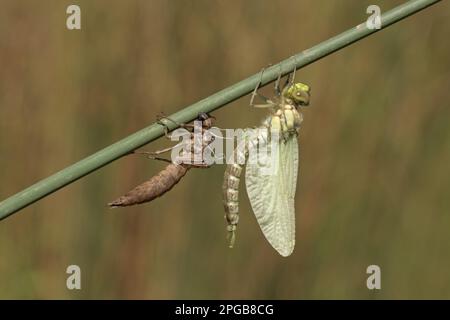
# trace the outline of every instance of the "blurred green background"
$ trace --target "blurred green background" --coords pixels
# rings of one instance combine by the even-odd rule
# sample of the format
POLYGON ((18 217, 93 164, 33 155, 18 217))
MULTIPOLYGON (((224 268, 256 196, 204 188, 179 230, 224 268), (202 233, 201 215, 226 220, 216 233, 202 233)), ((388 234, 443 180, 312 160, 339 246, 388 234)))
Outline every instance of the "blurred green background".
MULTIPOLYGON (((224 166, 217 165, 207 170, 191 170, 179 185, 163 197, 143 206, 111 210, 104 205, 161 170, 164 164, 136 156, 123 158, 88 176, 0 222, 0 298, 240 299, 450 298, 450 43, 450 4, 447 0, 299 71, 296 78, 312 87, 312 105, 305 113, 300 139, 300 176, 296 200, 297 220, 297 245, 292 257, 282 259, 263 238, 242 187, 241 214, 236 248, 229 250, 226 246, 221 191, 224 166), (366 289, 366 267, 373 264, 381 266, 383 288, 376 292, 366 289), (66 268, 75 263, 82 269, 82 291, 66 289, 66 268)), ((1 0, 0 19, 0 200, 151 123, 159 112, 170 114, 297 52, 302 51, 367 19, 366 6, 377 3, 384 12, 404 1, 328 1, 298 0, 268 1, 207 0, 61 1, 1 0), (82 31, 66 30, 66 7, 74 2, 82 8, 82 31)), ((219 127, 234 128, 256 126, 267 112, 250 108, 248 96, 214 113, 219 127)), ((172 143, 162 138, 143 149, 156 150, 172 143)))

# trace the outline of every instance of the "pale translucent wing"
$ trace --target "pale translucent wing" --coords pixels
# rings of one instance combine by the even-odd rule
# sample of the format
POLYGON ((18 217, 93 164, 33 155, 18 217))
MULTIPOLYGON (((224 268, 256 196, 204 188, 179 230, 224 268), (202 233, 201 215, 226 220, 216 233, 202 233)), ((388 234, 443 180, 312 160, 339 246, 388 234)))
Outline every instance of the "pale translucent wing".
POLYGON ((298 167, 298 144, 296 136, 292 135, 286 142, 280 142, 278 151, 273 161, 269 155, 263 152, 253 152, 249 149, 249 157, 246 169, 246 187, 253 211, 264 235, 271 245, 283 256, 289 256, 293 251, 295 243, 295 214, 294 201, 297 181, 298 167))

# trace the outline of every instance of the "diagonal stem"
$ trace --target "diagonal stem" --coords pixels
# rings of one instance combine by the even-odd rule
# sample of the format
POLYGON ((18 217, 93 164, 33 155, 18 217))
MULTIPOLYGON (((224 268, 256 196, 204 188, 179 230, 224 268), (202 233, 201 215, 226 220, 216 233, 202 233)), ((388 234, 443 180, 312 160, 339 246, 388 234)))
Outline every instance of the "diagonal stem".
MULTIPOLYGON (((169 116, 177 123, 187 123, 195 119, 200 112, 210 112, 226 105, 252 92, 256 85, 261 79, 261 85, 265 85, 276 80, 281 70, 283 76, 291 72, 296 68, 299 69, 393 24, 442 0, 411 0, 381 15, 382 29, 367 29, 365 21, 358 25, 309 49, 303 51, 265 70, 263 76, 259 73, 252 76, 218 92, 169 116)), ((0 220, 5 218, 25 207, 94 171, 146 144, 164 135, 164 127, 154 122, 153 124, 109 146, 66 168, 40 181, 20 192, 6 199, 0 203, 0 220)), ((175 128, 176 124, 168 124, 171 130, 175 128)))

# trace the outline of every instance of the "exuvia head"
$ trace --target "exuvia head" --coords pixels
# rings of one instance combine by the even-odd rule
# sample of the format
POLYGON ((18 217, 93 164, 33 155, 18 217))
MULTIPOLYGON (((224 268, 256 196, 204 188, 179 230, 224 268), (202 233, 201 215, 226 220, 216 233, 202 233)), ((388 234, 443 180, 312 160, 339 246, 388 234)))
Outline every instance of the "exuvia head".
POLYGON ((292 100, 293 103, 297 106, 307 106, 309 105, 310 97, 310 87, 307 85, 299 82, 291 85, 287 87, 283 90, 283 97, 292 100))
POLYGON ((209 113, 204 112, 200 112, 198 115, 197 119, 198 121, 202 121, 204 127, 211 127, 215 119, 215 117, 208 114, 209 113))

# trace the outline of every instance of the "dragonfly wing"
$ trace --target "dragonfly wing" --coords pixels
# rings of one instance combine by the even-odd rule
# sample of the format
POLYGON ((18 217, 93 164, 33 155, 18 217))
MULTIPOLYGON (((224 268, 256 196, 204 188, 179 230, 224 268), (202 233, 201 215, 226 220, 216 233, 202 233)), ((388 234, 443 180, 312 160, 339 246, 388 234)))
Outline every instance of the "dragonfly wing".
POLYGON ((248 161, 246 168, 246 188, 253 211, 264 235, 271 245, 283 256, 289 256, 293 251, 295 243, 295 214, 294 201, 297 181, 298 167, 298 144, 296 136, 292 136, 285 142, 279 142, 278 148, 273 157, 265 152, 261 152, 261 142, 257 153, 250 149, 248 161))

